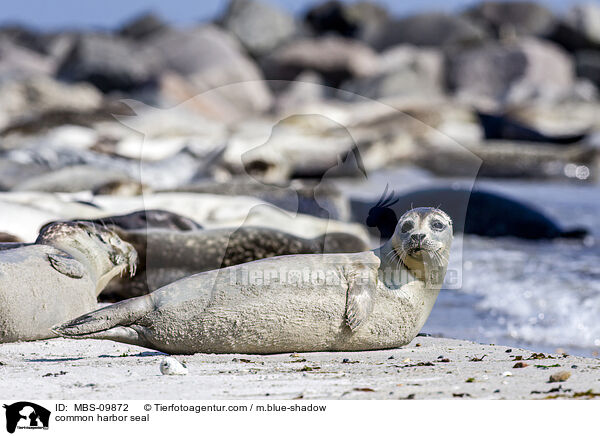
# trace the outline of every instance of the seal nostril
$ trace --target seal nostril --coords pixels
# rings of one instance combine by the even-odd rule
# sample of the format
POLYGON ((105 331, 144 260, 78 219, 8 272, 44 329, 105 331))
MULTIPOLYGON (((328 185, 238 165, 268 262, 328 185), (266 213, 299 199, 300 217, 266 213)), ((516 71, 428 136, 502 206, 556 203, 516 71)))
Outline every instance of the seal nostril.
POLYGON ((411 235, 411 239, 416 242, 421 242, 425 239, 426 235, 422 233, 417 233, 419 234, 413 234, 411 235))

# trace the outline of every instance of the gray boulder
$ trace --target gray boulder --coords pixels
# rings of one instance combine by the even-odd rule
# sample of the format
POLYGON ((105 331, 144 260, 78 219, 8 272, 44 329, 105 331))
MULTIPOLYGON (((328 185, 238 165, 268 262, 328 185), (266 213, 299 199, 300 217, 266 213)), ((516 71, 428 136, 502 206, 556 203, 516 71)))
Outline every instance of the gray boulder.
POLYGON ((379 35, 381 30, 389 21, 389 17, 386 10, 374 3, 366 1, 361 1, 353 3, 347 3, 335 0, 331 0, 317 5, 309 9, 305 15, 305 22, 313 32, 319 35, 333 33, 369 42, 373 41, 379 35))
POLYGON ((587 50, 577 52, 575 57, 576 61, 576 70, 578 76, 592 81, 596 86, 600 87, 600 51, 587 50))
POLYGON ((469 101, 505 104, 510 103, 522 103, 530 100, 555 101, 570 93, 574 83, 574 68, 572 60, 561 48, 549 42, 533 39, 525 39, 512 43, 491 42, 477 47, 459 51, 449 56, 448 60, 447 81, 458 96, 469 101))
POLYGON ((200 98, 197 102, 201 105, 202 93, 213 91, 207 97, 223 99, 236 107, 240 111, 260 112, 269 108, 272 103, 272 96, 259 69, 253 61, 243 53, 239 43, 224 31, 213 25, 208 25, 186 30, 170 30, 148 39, 147 43, 155 50, 161 61, 161 75, 169 75, 174 73, 177 80, 178 95, 183 96, 200 98), (235 87, 225 85, 237 84, 235 87))
POLYGON ((524 1, 513 1, 509 2, 491 1, 485 1, 465 11, 464 15, 484 28, 497 37, 508 35, 531 36, 543 36, 548 34, 556 24, 556 18, 550 10, 542 5, 534 2, 524 1))
POLYGON ((269 4, 254 0, 232 0, 222 19, 222 26, 237 37, 250 54, 257 57, 266 54, 292 37, 297 31, 294 18, 284 11, 269 4))
POLYGON ((342 82, 352 78, 369 76, 377 72, 378 60, 376 53, 363 42, 331 35, 319 38, 302 38, 286 44, 260 60, 267 79, 284 80, 293 80, 303 71, 313 71, 319 73, 324 79, 326 85, 337 87, 342 82))
POLYGON ((50 75, 54 73, 55 66, 51 59, 39 53, 17 44, 6 36, 0 36, 0 79, 17 79, 34 76, 45 75, 50 75))
POLYGON ((600 44, 600 5, 597 3, 588 2, 590 3, 581 4, 573 6, 568 12, 566 18, 566 22, 571 25, 574 29, 578 29, 581 34, 588 40, 596 44, 600 44))
POLYGON ((444 58, 440 50, 432 48, 420 48, 408 45, 402 45, 388 49, 380 55, 378 73, 372 76, 348 81, 342 85, 342 89, 366 98, 379 99, 389 97, 428 97, 442 95, 444 76, 443 72, 444 58))
POLYGON ((62 61, 58 69, 57 76, 62 80, 73 82, 84 81, 90 82, 103 92, 108 92, 116 90, 123 91, 129 91, 149 85, 153 82, 154 76, 155 61, 149 52, 133 42, 121 37, 102 34, 82 34, 77 36, 72 48, 62 61))
POLYGON ((381 34, 373 42, 373 46, 380 51, 399 44, 409 44, 419 46, 427 46, 440 47, 459 44, 466 44, 484 40, 486 36, 486 32, 478 26, 464 17, 442 13, 433 12, 420 14, 391 21, 381 30, 381 34))
POLYGON ((116 32, 121 36, 135 40, 142 40, 148 37, 168 29, 168 25, 159 17, 152 13, 146 13, 127 22, 116 32))

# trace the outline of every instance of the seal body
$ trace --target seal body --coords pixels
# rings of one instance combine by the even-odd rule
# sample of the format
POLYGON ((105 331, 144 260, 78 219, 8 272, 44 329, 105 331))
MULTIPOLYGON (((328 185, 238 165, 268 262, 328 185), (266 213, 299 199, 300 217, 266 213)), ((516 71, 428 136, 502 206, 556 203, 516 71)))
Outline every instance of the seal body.
POLYGON ((159 229, 137 230, 132 231, 116 230, 120 237, 134 246, 138 254, 139 261, 135 277, 122 277, 111 281, 101 295, 101 299, 107 301, 116 301, 145 294, 182 278, 202 272, 249 262, 260 259, 292 254, 359 252, 369 249, 363 240, 351 234, 339 233, 331 233, 310 239, 303 238, 273 229, 249 226, 236 229, 212 229, 184 232, 159 229))
POLYGON ((368 226, 373 232, 378 231, 385 241, 393 234, 398 217, 413 207, 427 207, 436 206, 442 208, 452 219, 455 231, 489 237, 514 237, 528 239, 583 238, 588 232, 584 229, 563 229, 550 218, 532 206, 500 194, 479 190, 443 188, 432 188, 407 193, 403 195, 387 199, 389 204, 374 201, 352 200, 353 219, 368 226))
POLYGON ((411 341, 425 322, 438 295, 447 264, 447 255, 452 237, 451 221, 443 212, 430 209, 403 215, 394 238, 377 250, 357 253, 294 255, 270 258, 198 274, 175 282, 147 295, 123 301, 91 313, 54 328, 61 335, 74 338, 108 339, 152 348, 171 353, 276 353, 296 351, 322 351, 367 350, 398 347, 411 341))
POLYGON ((78 223, 55 223, 45 228, 40 234, 37 243, 0 251, 0 342, 42 339, 55 336, 49 328, 55 324, 97 308, 96 297, 110 279, 134 266, 135 254, 133 247, 123 242, 113 232, 103 229, 97 229, 88 224, 78 223))

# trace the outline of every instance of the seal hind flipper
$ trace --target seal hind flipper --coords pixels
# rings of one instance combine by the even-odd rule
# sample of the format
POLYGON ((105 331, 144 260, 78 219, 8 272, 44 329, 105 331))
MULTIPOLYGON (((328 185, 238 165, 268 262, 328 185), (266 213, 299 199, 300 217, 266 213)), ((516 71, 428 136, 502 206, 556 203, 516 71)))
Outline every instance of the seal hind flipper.
POLYGON ((373 301, 372 292, 377 279, 375 271, 366 265, 361 265, 349 278, 348 283, 349 285, 347 293, 346 314, 346 321, 348 326, 352 331, 356 331, 369 316, 373 309, 373 301))
POLYGON ((85 273, 85 269, 81 263, 75 259, 67 255, 61 254, 48 254, 47 257, 53 269, 60 273, 72 278, 78 279, 83 277, 85 273))
POLYGON ((81 337, 84 335, 89 335, 122 326, 129 326, 155 308, 150 294, 144 296, 128 299, 83 315, 77 318, 60 325, 53 326, 51 330, 60 336, 69 337, 81 337))
POLYGON ((93 339, 112 340, 118 342, 150 348, 153 348, 152 343, 147 340, 144 333, 146 329, 140 326, 134 325, 130 326, 118 326, 97 332, 93 333, 74 336, 68 336, 77 339, 93 339))

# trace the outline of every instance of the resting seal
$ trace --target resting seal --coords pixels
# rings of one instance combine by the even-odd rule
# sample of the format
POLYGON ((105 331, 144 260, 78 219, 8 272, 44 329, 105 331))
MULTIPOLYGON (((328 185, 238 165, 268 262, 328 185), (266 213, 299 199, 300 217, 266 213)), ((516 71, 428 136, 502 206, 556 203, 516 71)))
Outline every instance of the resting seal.
POLYGON ((73 338, 108 339, 178 354, 205 353, 267 353, 385 349, 406 345, 416 336, 428 317, 439 292, 445 273, 452 236, 452 222, 444 212, 429 207, 409 211, 400 219, 394 236, 379 249, 353 254, 296 255, 270 258, 199 274, 180 280, 147 295, 126 300, 87 314, 52 329, 60 335, 73 338))
POLYGON ((145 294, 182 278, 202 272, 276 256, 295 254, 359 252, 369 249, 363 240, 353 235, 344 233, 331 233, 310 239, 300 237, 273 229, 247 226, 236 229, 211 229, 185 232, 159 229, 131 230, 114 229, 122 239, 132 244, 138 254, 138 265, 135 276, 131 278, 125 277, 113 280, 100 295, 102 301, 117 301, 145 294))
POLYGON ((535 207, 504 195, 482 190, 476 190, 445 188, 432 188, 410 192, 400 196, 394 196, 393 191, 389 194, 385 190, 379 201, 351 200, 353 219, 368 226, 373 233, 376 229, 385 241, 393 234, 398 216, 411 207, 437 206, 444 210, 452 219, 455 231, 489 237, 514 237, 528 239, 581 238, 588 234, 587 230, 580 228, 564 229, 535 207))
POLYGON ((0 343, 48 338, 54 336, 50 330, 51 326, 96 308, 96 298, 110 279, 117 275, 133 269, 137 255, 132 246, 124 242, 111 230, 93 227, 90 223, 67 222, 51 224, 42 229, 35 244, 0 251, 0 343))
POLYGON ((188 230, 198 230, 203 228, 202 226, 190 218, 166 210, 154 209, 147 210, 143 210, 135 211, 128 214, 112 216, 88 220, 78 220, 106 226, 115 226, 125 230, 154 228, 155 229, 166 229, 187 231, 188 230))

